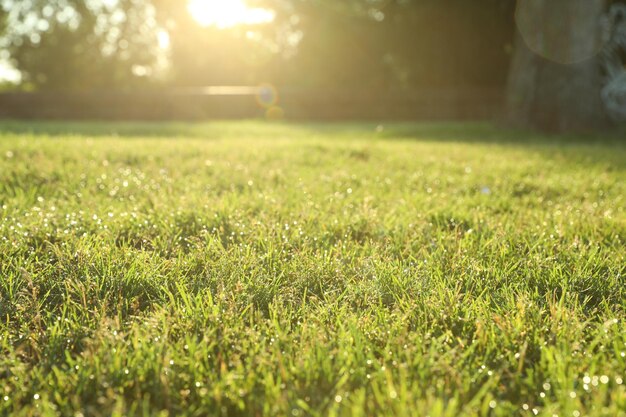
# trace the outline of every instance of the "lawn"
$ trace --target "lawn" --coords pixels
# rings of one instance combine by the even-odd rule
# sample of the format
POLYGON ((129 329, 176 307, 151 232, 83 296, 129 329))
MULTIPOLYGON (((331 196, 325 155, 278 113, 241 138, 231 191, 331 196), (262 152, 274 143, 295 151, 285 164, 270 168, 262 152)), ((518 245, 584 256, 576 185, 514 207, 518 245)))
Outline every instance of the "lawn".
POLYGON ((476 416, 626 416, 626 141, 613 137, 569 137, 505 131, 483 124, 274 124, 250 121, 185 124, 0 123, 0 416, 476 416))

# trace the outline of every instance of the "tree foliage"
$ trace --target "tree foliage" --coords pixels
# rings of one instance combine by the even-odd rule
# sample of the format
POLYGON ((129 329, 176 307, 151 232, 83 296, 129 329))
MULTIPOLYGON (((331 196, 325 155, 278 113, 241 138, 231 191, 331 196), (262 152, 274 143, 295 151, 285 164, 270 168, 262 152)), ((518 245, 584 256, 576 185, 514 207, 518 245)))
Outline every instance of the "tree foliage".
POLYGON ((358 0, 346 3, 318 1, 308 7, 305 22, 303 43, 300 48, 296 68, 299 74, 312 67, 321 84, 393 88, 448 87, 498 85, 503 83, 507 70, 513 29, 512 20, 512 3, 508 1, 483 0, 472 2, 456 0, 398 0, 384 1, 358 0))
POLYGON ((135 86, 143 82, 158 80, 168 62, 167 80, 171 85, 184 86, 271 83, 284 86, 328 88, 410 89, 427 86, 436 87, 482 86, 503 85, 506 76, 513 30, 511 0, 483 0, 472 2, 457 0, 353 0, 340 2, 325 0, 261 0, 248 3, 273 9, 277 15, 271 25, 240 26, 224 30, 200 26, 188 13, 185 0, 30 0, 26 1, 4 0, 10 23, 6 38, 12 59, 28 84, 41 89, 85 89, 135 86), (166 32, 169 38, 169 49, 160 48, 158 40, 166 32))
POLYGON ((3 5, 8 14, 8 29, 4 39, 14 64, 19 69, 26 84, 39 89, 67 89, 72 90, 88 88, 126 87, 139 84, 145 76, 153 73, 157 64, 157 27, 153 9, 147 0, 120 0, 114 1, 86 0, 31 0, 25 1, 5 0, 3 5))

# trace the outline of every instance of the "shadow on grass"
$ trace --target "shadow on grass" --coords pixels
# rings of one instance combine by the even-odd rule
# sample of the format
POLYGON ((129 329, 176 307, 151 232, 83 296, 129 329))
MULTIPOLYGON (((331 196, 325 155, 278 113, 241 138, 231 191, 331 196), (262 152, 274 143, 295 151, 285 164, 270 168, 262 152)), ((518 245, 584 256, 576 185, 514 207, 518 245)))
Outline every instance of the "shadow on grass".
POLYGON ((492 123, 453 123, 398 123, 387 126, 383 125, 381 136, 390 138, 415 140, 472 143, 503 144, 513 144, 517 145, 530 144, 534 145, 603 144, 613 144, 626 147, 626 132, 622 129, 597 133, 575 134, 551 134, 528 130, 512 129, 492 123))
POLYGON ((320 138, 370 140, 374 139, 487 144, 508 145, 541 145, 552 146, 581 145, 607 145, 626 149, 626 129, 592 134, 546 134, 537 132, 509 129, 490 123, 464 122, 393 122, 380 124, 369 122, 330 122, 326 123, 294 122, 268 122, 259 120, 188 122, 96 122, 74 121, 18 121, 6 120, 0 122, 0 134, 14 134, 55 137, 64 136, 151 138, 175 139, 186 138, 209 139, 227 139, 320 138))
POLYGON ((12 134, 55 137, 66 136, 78 136, 94 138, 101 137, 110 137, 172 139, 192 138, 207 139, 216 139, 250 137, 271 137, 277 135, 296 134, 299 130, 296 125, 278 124, 252 120, 232 121, 198 122, 112 122, 98 121, 94 122, 80 121, 11 121, 0 121, 0 134, 12 134))

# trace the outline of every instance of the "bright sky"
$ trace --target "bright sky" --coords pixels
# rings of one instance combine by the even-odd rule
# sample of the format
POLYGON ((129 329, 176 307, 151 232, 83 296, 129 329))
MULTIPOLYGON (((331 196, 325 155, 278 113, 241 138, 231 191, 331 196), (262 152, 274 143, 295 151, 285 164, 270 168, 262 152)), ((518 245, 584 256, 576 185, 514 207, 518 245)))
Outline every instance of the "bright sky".
POLYGON ((244 0, 190 0, 188 7, 189 12, 196 21, 203 26, 213 26, 219 28, 227 28, 242 24, 247 25, 255 25, 273 22, 276 13, 269 9, 249 7, 244 0))

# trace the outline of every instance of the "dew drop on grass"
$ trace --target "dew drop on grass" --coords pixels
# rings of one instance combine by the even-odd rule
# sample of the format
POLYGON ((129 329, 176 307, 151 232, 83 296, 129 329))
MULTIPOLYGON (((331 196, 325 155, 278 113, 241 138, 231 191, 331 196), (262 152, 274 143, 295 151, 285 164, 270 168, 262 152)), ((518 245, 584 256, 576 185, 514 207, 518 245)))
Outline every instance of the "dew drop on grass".
POLYGON ((33 400, 39 400, 40 396, 39 394, 34 394, 33 398, 35 399, 33 400))
POLYGON ((5 402, 8 401, 9 401, 9 397, 5 395, 3 398, 5 402))
POLYGON ((336 395, 335 398, 335 402, 340 403, 342 400, 342 396, 340 395, 336 395))
POLYGON ((491 409, 495 409, 497 405, 497 402, 493 400, 489 402, 489 406, 491 409))

